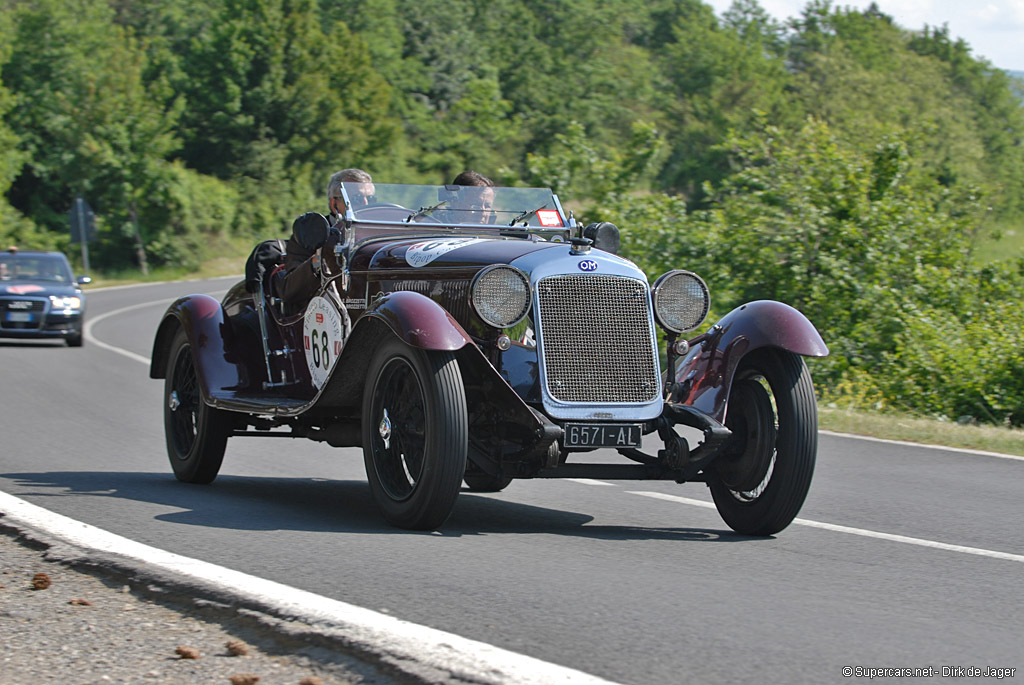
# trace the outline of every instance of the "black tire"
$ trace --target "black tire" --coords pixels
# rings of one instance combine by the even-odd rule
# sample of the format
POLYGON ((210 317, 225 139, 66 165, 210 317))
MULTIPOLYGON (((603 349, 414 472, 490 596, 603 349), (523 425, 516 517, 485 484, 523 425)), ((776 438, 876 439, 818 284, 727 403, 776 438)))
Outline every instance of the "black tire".
POLYGON ((500 492, 510 484, 513 479, 510 477, 504 477, 500 478, 484 473, 466 473, 463 479, 468 488, 475 492, 485 492, 487 493, 500 492))
POLYGON ((226 443, 232 429, 232 421, 226 412, 208 406, 203 401, 196 370, 193 351, 184 329, 178 331, 171 346, 165 382, 164 403, 165 436, 169 459, 175 476, 179 481, 204 484, 212 482, 219 472, 226 448, 226 443))
POLYGON ((447 519, 454 507, 466 467, 468 444, 468 422, 465 392, 458 362, 452 352, 429 352, 412 347, 391 336, 378 350, 369 367, 363 401, 363 444, 366 472, 374 500, 389 523, 398 527, 419 530, 434 530, 447 519))
POLYGON ((66 345, 69 347, 83 347, 83 336, 81 332, 76 334, 70 335, 65 338, 66 345))
POLYGON ((816 402, 810 374, 801 356, 778 350, 757 350, 742 360, 733 381, 724 424, 734 432, 735 448, 714 461, 708 473, 708 484, 720 515, 733 530, 742 534, 762 536, 772 535, 786 528, 797 515, 807 495, 813 473, 817 448, 817 419, 816 402))

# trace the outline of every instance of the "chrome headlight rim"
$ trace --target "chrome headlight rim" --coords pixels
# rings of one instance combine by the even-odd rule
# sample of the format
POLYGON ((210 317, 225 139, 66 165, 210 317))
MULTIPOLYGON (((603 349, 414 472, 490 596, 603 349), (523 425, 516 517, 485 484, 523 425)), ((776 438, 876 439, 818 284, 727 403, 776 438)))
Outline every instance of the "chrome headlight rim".
POLYGON ((708 287, 704 280, 697 274, 687 270, 678 269, 669 271, 657 278, 652 287, 652 301, 655 319, 660 326, 671 333, 678 334, 694 330, 704 322, 710 312, 710 295, 708 287), (663 300, 666 295, 667 285, 672 279, 681 277, 688 279, 698 285, 703 294, 703 310, 699 317, 695 317, 693 325, 683 325, 691 322, 675 322, 667 319, 662 310, 663 300))
POLYGON ((526 273, 516 267, 506 264, 494 264, 481 269, 472 279, 469 290, 470 303, 473 310, 480 319, 487 325, 497 329, 511 328, 523 320, 529 314, 532 304, 532 290, 530 280, 526 273), (495 320, 482 310, 481 299, 477 295, 477 287, 486 276, 500 270, 504 270, 512 273, 524 283, 525 301, 515 319, 506 322, 495 320))

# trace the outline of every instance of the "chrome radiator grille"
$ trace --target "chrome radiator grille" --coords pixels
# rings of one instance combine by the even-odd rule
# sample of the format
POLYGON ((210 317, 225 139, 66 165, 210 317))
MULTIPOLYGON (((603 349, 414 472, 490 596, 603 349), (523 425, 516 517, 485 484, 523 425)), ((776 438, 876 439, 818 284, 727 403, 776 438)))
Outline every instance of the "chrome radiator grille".
POLYGON ((550 396, 562 402, 598 403, 647 403, 657 396, 659 373, 650 325, 648 288, 642 281, 614 276, 588 275, 562 275, 541 279, 538 284, 539 315, 537 325, 544 356, 545 380, 550 396))

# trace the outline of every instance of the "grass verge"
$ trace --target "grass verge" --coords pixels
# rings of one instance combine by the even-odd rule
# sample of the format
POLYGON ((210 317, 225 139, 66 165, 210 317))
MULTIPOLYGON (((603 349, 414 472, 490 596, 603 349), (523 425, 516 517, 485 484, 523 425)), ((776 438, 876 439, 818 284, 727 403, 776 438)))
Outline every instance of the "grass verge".
POLYGON ((831 431, 926 444, 972 449, 1024 456, 1024 430, 985 425, 963 425, 946 421, 895 414, 882 414, 860 410, 840 409, 819 406, 819 427, 831 431))

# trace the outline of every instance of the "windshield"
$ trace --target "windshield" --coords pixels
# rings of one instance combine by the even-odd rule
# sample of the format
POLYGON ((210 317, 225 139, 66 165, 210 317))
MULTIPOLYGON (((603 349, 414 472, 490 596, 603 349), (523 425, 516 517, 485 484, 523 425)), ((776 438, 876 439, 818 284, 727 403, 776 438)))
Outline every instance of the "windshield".
POLYGON ((65 259, 60 255, 34 254, 1 254, 0 259, 0 281, 47 281, 63 283, 70 283, 72 279, 71 271, 65 259))
POLYGON ((564 232, 570 227, 556 196, 548 188, 532 188, 465 186, 435 186, 375 183, 371 184, 344 182, 343 187, 350 204, 349 218, 355 221, 419 224, 439 224, 451 227, 461 226, 529 229, 533 232, 541 231, 564 232))

